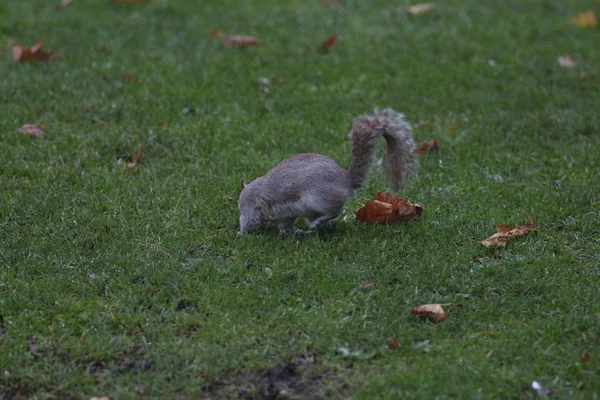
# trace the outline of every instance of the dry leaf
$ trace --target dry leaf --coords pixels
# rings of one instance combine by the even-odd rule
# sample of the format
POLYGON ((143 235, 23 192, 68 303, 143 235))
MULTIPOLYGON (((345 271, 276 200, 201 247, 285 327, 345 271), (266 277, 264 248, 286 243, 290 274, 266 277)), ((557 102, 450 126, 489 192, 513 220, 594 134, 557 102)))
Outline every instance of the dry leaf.
POLYGON ((34 124, 26 124, 19 128, 18 132, 27 135, 38 137, 44 137, 44 133, 42 125, 34 124))
POLYGON ((43 61, 54 60, 60 57, 54 53, 54 47, 49 48, 46 52, 43 49, 43 42, 38 42, 30 47, 25 47, 18 45, 13 45, 12 47, 13 57, 16 62, 22 62, 43 61))
POLYGON ((120 4, 139 4, 146 3, 150 0, 110 0, 113 2, 111 3, 120 4))
POLYGON ((522 236, 531 231, 537 229, 533 224, 531 219, 527 219, 521 227, 515 227, 508 225, 501 224, 497 225, 497 233, 486 239, 481 242, 484 246, 489 248, 504 247, 506 246, 508 238, 518 236, 522 236))
POLYGON ((120 162, 124 162, 123 166, 125 167, 123 168, 133 168, 137 165, 143 154, 143 145, 139 144, 137 148, 136 152, 133 156, 129 157, 121 157, 117 160, 120 162))
POLYGON ((428 304, 420 305, 412 309, 411 312, 412 314, 421 316, 425 316, 434 322, 438 322, 444 320, 446 316, 442 306, 448 306, 453 304, 449 303, 447 304, 428 304))
POLYGON ((122 82, 127 83, 136 83, 138 80, 138 78, 131 74, 127 73, 120 73, 119 76, 122 82))
POLYGON ((364 289, 367 289, 373 287, 375 284, 375 282, 369 282, 362 285, 363 290, 364 289))
POLYGON ((594 27, 597 25, 597 19, 594 11, 590 10, 591 11, 584 12, 577 15, 571 19, 572 23, 581 28, 594 27))
POLYGON ((587 353, 583 353, 580 359, 581 363, 587 363, 591 360, 591 356, 587 353))
POLYGON ((388 343, 388 348, 391 350, 396 350, 399 344, 398 340, 395 338, 394 338, 388 343))
POLYGON ((557 58, 557 61, 560 66, 564 68, 570 69, 574 68, 576 64, 575 63, 573 59, 568 55, 564 54, 566 55, 562 55, 557 58))
POLYGON ((229 36, 225 35, 221 35, 222 40, 224 44, 228 47, 237 46, 242 49, 259 43, 259 41, 256 37, 243 35, 233 35, 229 36))
POLYGON ((410 15, 414 16, 429 12, 435 9, 436 8, 436 4, 432 3, 422 3, 405 8, 405 12, 410 15))
POLYGON ((423 141, 419 143, 418 143, 413 152, 418 155, 424 155, 430 152, 438 149, 438 144, 439 144, 438 140, 434 139, 433 140, 427 141, 423 141))
POLYGON ((433 126, 434 124, 434 122, 433 121, 425 120, 419 120, 421 121, 417 121, 414 125, 415 128, 418 128, 422 126, 433 126))
POLYGON ((101 397, 93 396, 88 399, 89 400, 114 400, 113 397, 109 396, 103 396, 101 397))
POLYGON ((456 125, 454 124, 449 124, 448 127, 448 131, 451 133, 455 131, 456 129, 456 125))
POLYGON ((319 49, 323 51, 327 51, 338 42, 337 41, 338 38, 336 33, 325 40, 320 44, 319 49))
POLYGON ((59 9, 57 10, 62 10, 66 8, 73 0, 61 0, 61 1, 57 8, 59 9))
POLYGON ((380 223, 404 221, 409 221, 422 214, 423 210, 419 204, 413 204, 407 199, 397 197, 388 192, 379 192, 373 199, 366 202, 364 206, 355 211, 355 215, 356 219, 362 222, 369 222, 380 223))

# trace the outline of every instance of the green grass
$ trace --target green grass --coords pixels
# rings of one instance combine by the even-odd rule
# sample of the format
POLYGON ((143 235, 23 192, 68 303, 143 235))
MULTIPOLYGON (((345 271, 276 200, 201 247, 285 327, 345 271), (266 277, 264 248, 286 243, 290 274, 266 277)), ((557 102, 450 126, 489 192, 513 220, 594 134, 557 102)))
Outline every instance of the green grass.
POLYGON ((581 29, 569 23, 573 14, 600 7, 596 1, 444 1, 435 12, 412 18, 399 11, 408 2, 342 0, 337 7, 318 1, 151 1, 146 5, 120 6, 107 1, 75 0, 64 11, 56 11, 57 0, 3 1, 0 7, 0 394, 6 399, 87 398, 91 396, 178 398, 278 397, 531 399, 531 380, 554 389, 556 398, 596 399, 600 390, 600 61, 598 28, 581 29), (351 211, 386 185, 379 174, 349 203, 330 231, 306 238, 279 238, 275 229, 237 238, 237 205, 223 196, 235 196, 240 180, 257 178, 280 160, 298 152, 319 152, 347 165, 351 149, 346 134, 351 119, 377 106, 403 111, 409 121, 434 120, 434 126, 414 129, 416 140, 440 139, 440 151, 421 158, 418 177, 399 194, 424 205, 423 218, 399 225, 375 226, 355 223, 351 211), (530 216, 542 229, 510 242, 506 250, 489 251, 477 243, 492 234, 497 223, 519 224, 530 216), (30 45, 39 40, 56 47, 62 58, 48 63, 18 64, 11 61, 11 44, 30 45), (435 324, 411 316, 412 307, 429 302, 455 303, 444 322, 435 324), (260 45, 243 50, 225 47, 207 35, 213 29, 261 38, 260 45), (145 155, 134 169, 125 169, 116 158, 132 154, 141 142, 145 155), (46 138, 33 138, 15 132, 25 123, 44 124, 46 138), (334 32, 340 40, 327 54, 314 49, 334 32), (572 70, 561 68, 555 58, 569 53, 578 65, 572 70), (266 89, 256 82, 260 77, 274 77, 266 89), (122 73, 133 74, 138 82, 122 82, 122 73), (393 337, 400 342, 396 350, 387 349, 393 337), (346 357, 341 346, 355 353, 346 357))

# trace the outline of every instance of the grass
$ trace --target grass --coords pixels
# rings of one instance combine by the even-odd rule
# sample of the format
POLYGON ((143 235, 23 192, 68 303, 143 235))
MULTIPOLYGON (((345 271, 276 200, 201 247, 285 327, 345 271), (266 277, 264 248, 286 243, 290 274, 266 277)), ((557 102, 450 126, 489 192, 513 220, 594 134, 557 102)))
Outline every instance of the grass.
POLYGON ((232 1, 179 2, 160 0, 133 7, 92 0, 75 0, 64 11, 56 11, 57 0, 7 1, 0 3, 0 219, 0 394, 7 399, 87 398, 93 396, 172 398, 412 398, 530 399, 533 379, 554 390, 556 398, 595 399, 600 391, 600 202, 598 28, 580 29, 569 22, 571 16, 600 6, 592 1, 440 1, 436 11, 413 18, 399 10, 408 2, 342 1, 337 6, 318 1, 232 1), (435 125, 415 128, 416 140, 440 139, 440 151, 420 159, 419 176, 399 194, 425 206, 422 218, 401 225, 375 226, 354 223, 351 211, 386 185, 377 173, 327 232, 312 237, 280 239, 274 230, 236 238, 237 216, 235 197, 240 180, 260 176, 281 159, 298 152, 319 152, 347 165, 351 146, 345 135, 351 119, 377 106, 400 109, 412 123, 431 119, 435 125), (519 224, 529 217, 542 228, 495 252, 477 243, 492 234, 497 223, 519 224), (10 59, 12 43, 30 45, 39 40, 56 47, 62 58, 49 63, 17 64, 10 59), (411 316, 411 307, 430 302, 455 303, 444 322, 435 324, 411 316), (207 35, 212 30, 258 36, 260 45, 243 50, 225 47, 207 35), (141 142, 145 155, 134 169, 125 169, 116 158, 132 154, 141 142), (45 139, 15 133, 23 123, 44 124, 45 139), (340 40, 327 54, 314 49, 332 33, 340 40), (560 68, 555 58, 568 53, 578 63, 574 69, 560 68), (256 83, 261 76, 273 78, 267 87, 256 83), (396 337, 399 346, 391 351, 387 344, 396 337))

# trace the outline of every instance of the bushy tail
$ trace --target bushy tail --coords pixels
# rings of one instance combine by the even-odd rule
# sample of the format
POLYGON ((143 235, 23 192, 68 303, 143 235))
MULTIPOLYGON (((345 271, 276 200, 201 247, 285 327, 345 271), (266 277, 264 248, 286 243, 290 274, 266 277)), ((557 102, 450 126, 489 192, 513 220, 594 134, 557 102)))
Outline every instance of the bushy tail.
POLYGON ((352 188, 356 190, 364 186, 368 177, 376 146, 376 137, 382 135, 388 143, 382 159, 382 164, 393 187, 396 188, 403 184, 415 168, 414 151, 415 144, 411 135, 411 129, 402 114, 390 109, 379 110, 375 109, 372 113, 356 118, 348 135, 352 140, 352 159, 347 171, 351 181, 352 188))

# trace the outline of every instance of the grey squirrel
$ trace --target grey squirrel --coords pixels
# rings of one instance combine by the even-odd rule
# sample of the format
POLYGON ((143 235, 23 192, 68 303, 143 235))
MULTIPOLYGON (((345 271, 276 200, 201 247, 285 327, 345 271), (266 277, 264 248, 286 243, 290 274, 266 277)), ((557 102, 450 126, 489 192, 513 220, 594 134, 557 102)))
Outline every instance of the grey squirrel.
POLYGON ((352 140, 352 157, 348 169, 344 169, 328 157, 313 153, 299 154, 283 160, 264 175, 247 184, 240 195, 238 206, 240 214, 239 222, 240 226, 239 235, 258 229, 266 220, 275 223, 281 235, 287 235, 297 218, 306 217, 310 223, 308 232, 314 232, 321 226, 337 216, 351 196, 366 183, 375 152, 377 136, 383 136, 387 144, 382 160, 382 165, 393 187, 397 187, 404 183, 414 168, 414 142, 411 135, 411 129, 402 114, 391 109, 375 110, 371 113, 361 116, 355 119, 348 135, 352 140))

